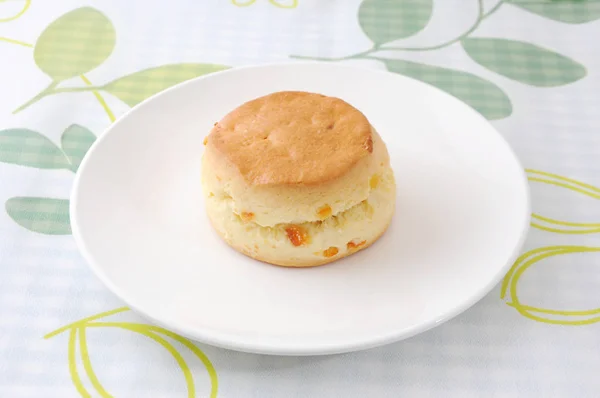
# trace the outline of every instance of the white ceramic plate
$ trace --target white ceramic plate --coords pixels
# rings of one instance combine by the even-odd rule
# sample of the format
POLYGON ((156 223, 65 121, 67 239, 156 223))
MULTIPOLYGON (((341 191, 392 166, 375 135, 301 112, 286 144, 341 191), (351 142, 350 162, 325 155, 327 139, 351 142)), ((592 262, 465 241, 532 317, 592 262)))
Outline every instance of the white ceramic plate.
POLYGON ((321 63, 302 63, 233 69, 180 84, 139 105, 115 123, 98 139, 81 165, 72 194, 71 217, 74 235, 82 252, 99 278, 120 298, 153 321, 190 338, 221 347, 250 352, 289 355, 327 354, 363 349, 402 339, 431 328, 463 311, 489 292, 504 275, 520 248, 528 227, 530 214, 528 188, 523 169, 505 141, 483 117, 457 99, 421 82, 391 73, 321 63), (389 230, 373 247, 330 265, 308 269, 286 269, 257 262, 233 251, 214 234, 206 217, 200 187, 200 160, 204 139, 214 122, 247 100, 279 90, 305 90, 340 97, 363 111, 387 144, 397 179, 397 212, 389 230))

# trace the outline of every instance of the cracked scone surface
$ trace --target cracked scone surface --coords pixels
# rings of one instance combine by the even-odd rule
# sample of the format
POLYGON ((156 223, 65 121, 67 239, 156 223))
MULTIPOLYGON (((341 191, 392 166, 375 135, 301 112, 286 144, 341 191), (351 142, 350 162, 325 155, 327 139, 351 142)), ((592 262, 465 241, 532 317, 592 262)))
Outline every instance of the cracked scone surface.
POLYGON ((390 222, 395 208, 395 183, 385 144, 362 113, 342 100, 317 94, 301 92, 278 92, 247 102, 231 112, 215 125, 206 139, 202 163, 202 184, 209 218, 216 231, 233 248, 253 258, 277 265, 302 267, 325 264, 368 247, 384 233, 390 222))

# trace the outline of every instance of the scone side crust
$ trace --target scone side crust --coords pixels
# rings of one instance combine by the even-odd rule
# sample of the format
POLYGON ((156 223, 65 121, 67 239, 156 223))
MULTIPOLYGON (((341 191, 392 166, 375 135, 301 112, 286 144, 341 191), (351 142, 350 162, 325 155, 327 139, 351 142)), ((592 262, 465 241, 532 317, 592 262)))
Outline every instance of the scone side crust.
POLYGON ((240 174, 249 185, 258 186, 281 185, 318 185, 334 180, 346 173, 362 159, 372 154, 373 148, 372 128, 369 122, 362 113, 341 99, 306 92, 278 92, 249 101, 231 112, 215 125, 208 137, 207 146, 211 147, 238 169, 240 174))
POLYGON ((389 224, 393 215, 395 206, 395 184, 392 170, 388 169, 385 177, 372 192, 369 199, 337 216, 332 216, 322 221, 301 223, 294 225, 304 230, 307 238, 305 244, 296 245, 290 238, 287 229, 291 224, 280 224, 274 227, 262 227, 251 221, 246 221, 231 211, 231 198, 207 197, 207 208, 208 216, 215 230, 231 247, 248 256, 275 265, 300 267, 322 265, 339 259, 363 249, 376 239, 389 224))
MULTIPOLYGON (((292 268, 308 268, 320 266, 332 263, 357 253, 368 248, 380 239, 386 232, 388 230, 391 223, 391 219, 378 236, 371 240, 365 242, 365 244, 353 251, 344 251, 341 255, 333 257, 317 259, 318 258, 293 261, 281 259, 277 259, 248 251, 241 246, 234 245, 233 243, 226 240, 221 234, 218 229, 214 228, 217 233, 227 245, 241 254, 245 255, 253 259, 270 265, 292 268)), ((209 216, 209 219, 212 225, 212 221, 209 216)))

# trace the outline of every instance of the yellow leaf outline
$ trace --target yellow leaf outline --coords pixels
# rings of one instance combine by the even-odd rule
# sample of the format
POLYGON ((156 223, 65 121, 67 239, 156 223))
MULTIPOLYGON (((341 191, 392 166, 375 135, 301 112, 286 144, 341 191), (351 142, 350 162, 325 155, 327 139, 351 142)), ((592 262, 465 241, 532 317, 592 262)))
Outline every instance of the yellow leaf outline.
MULTIPOLYGON (((31 0, 25 0, 25 3, 22 9, 16 14, 12 16, 3 18, 0 18, 0 23, 3 23, 16 20, 25 14, 29 8, 31 4, 31 0)), ((0 3, 2 2, 1 0, 0 3)))
POLYGON ((279 3, 277 0, 269 0, 269 3, 279 8, 288 9, 292 9, 297 7, 298 5, 298 0, 293 0, 291 4, 287 5, 279 3))
POLYGON ((255 0, 250 0, 243 2, 245 1, 235 0, 231 0, 232 4, 239 7, 246 7, 252 5, 257 1, 255 0))
POLYGON ((113 398, 104 388, 99 381, 93 369, 89 356, 89 352, 87 346, 87 341, 85 327, 80 325, 77 329, 79 332, 80 354, 82 362, 88 378, 97 392, 104 398, 113 398))
MULTIPOLYGON (((284 9, 292 9, 297 7, 298 5, 298 0, 292 0, 292 3, 288 4, 285 4, 281 3, 277 0, 268 0, 270 4, 276 7, 284 9)), ((232 4, 238 7, 247 7, 252 5, 256 3, 257 0, 231 0, 232 4)))
POLYGON ((141 334, 157 342, 171 354, 184 374, 189 398, 197 397, 192 372, 182 356, 173 345, 161 336, 162 335, 178 342, 191 351, 201 362, 207 371, 211 386, 209 398, 216 398, 218 391, 218 379, 216 371, 209 359, 200 349, 189 340, 165 329, 157 326, 138 323, 122 322, 97 322, 99 319, 130 310, 126 307, 121 307, 116 309, 97 314, 67 325, 47 334, 44 338, 48 339, 69 330, 70 331, 68 352, 69 372, 74 385, 82 397, 92 397, 86 389, 78 372, 76 361, 76 349, 77 337, 79 333, 80 354, 84 369, 95 390, 104 398, 113 398, 104 388, 93 370, 87 347, 87 339, 85 329, 89 327, 101 328, 106 327, 119 328, 141 334))
POLYGON ((505 299, 508 292, 510 299, 506 304, 514 308, 522 315, 532 320, 544 323, 571 326, 576 326, 587 325, 600 322, 600 308, 596 308, 589 310, 556 310, 525 305, 519 301, 517 288, 519 280, 525 271, 537 262, 553 256, 577 253, 583 253, 600 252, 600 247, 574 246, 550 246, 534 249, 529 251, 520 256, 515 262, 504 278, 501 287, 500 298, 505 299), (539 314, 552 315, 556 315, 569 318, 579 318, 577 319, 558 319, 542 316, 539 314))
POLYGON ((91 398, 91 396, 83 384, 79 375, 76 363, 76 349, 77 329, 72 328, 69 335, 68 354, 69 372, 73 383, 80 395, 85 398, 91 398))
MULTIPOLYGON (((592 185, 556 174, 532 169, 526 169, 529 181, 542 183, 568 189, 595 199, 600 199, 600 189, 592 185)), ((533 212, 531 226, 535 228, 549 232, 564 234, 583 234, 600 233, 600 223, 587 223, 573 222, 558 220, 535 213, 533 212)))

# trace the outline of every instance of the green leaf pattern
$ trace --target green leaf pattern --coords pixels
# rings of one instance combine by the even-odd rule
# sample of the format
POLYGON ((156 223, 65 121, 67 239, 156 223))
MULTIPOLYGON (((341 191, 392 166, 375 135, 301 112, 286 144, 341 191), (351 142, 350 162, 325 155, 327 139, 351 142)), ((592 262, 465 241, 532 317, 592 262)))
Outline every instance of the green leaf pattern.
POLYGON ((397 60, 385 59, 384 62, 389 71, 411 77, 420 80, 437 87, 460 99, 475 109, 487 118, 492 120, 499 119, 509 116, 512 111, 511 102, 505 93, 498 87, 494 84, 471 73, 417 63, 401 60, 397 60))
POLYGON ((481 38, 467 38, 462 40, 463 48, 472 59, 483 66, 505 77, 530 85, 540 87, 549 87, 565 85, 585 77, 586 71, 585 67, 569 58, 554 52, 529 43, 503 39, 481 38))
POLYGON ((69 161, 61 149, 46 137, 39 133, 28 129, 19 128, 0 131, 0 162, 9 163, 29 167, 44 169, 63 169, 70 167, 69 161))
POLYGON ((592 0, 510 0, 509 3, 522 9, 546 18, 561 22, 573 24, 581 24, 600 19, 600 1, 592 0))
POLYGON ((69 215, 69 201, 64 199, 43 198, 35 197, 16 197, 8 200, 5 205, 7 213, 16 223, 25 228, 32 231, 44 234, 53 235, 67 235, 71 234, 70 220, 69 215))
POLYGON ((367 59, 383 62, 389 71, 415 78, 433 85, 455 96, 470 105, 490 120, 505 118, 511 115, 512 107, 509 97, 496 84, 468 72, 426 65, 411 61, 401 60, 402 54, 437 51, 460 44, 471 59, 480 65, 504 77, 536 87, 552 87, 570 84, 582 79, 588 74, 585 66, 566 56, 532 43, 498 38, 484 38, 474 37, 483 21, 505 6, 516 6, 558 21, 572 23, 583 23, 600 18, 600 1, 594 0, 499 0, 492 4, 478 0, 479 13, 473 24, 455 37, 448 38, 440 43, 421 47, 399 47, 391 42, 408 37, 426 28, 433 11, 432 1, 372 0, 363 0, 358 11, 359 25, 373 43, 372 49, 341 57, 330 58, 303 56, 292 56, 293 58, 332 61, 367 59), (381 57, 380 50, 396 53, 394 57, 381 57))
POLYGON ((378 47, 385 43, 411 36, 425 28, 432 15, 433 9, 433 0, 364 0, 360 6, 358 16, 360 25, 364 33, 369 37, 376 47, 378 47))
POLYGON ((134 106, 153 95, 161 91, 174 85, 199 76, 227 69, 228 67, 223 65, 203 64, 189 63, 191 64, 179 64, 165 65, 136 72, 117 79, 101 87, 106 91, 117 97, 130 106, 134 106))
POLYGON ((70 163, 69 169, 75 173, 78 169, 80 164, 84 156, 95 141, 96 137, 90 130, 82 126, 74 124, 68 127, 63 133, 61 140, 62 149, 68 158, 70 163))
POLYGON ((115 46, 116 36, 113 25, 106 16, 94 8, 84 7, 72 11, 62 16, 50 24, 42 33, 36 43, 34 50, 34 59, 39 68, 56 82, 62 81, 90 71, 103 63, 111 54, 115 46))

